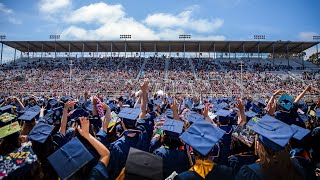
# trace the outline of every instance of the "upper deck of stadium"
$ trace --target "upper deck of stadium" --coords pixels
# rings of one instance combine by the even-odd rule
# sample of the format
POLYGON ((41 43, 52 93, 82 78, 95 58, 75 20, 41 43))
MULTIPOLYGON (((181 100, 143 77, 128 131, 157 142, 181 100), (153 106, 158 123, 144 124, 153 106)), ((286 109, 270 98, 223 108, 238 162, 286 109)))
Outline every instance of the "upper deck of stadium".
POLYGON ((235 53, 300 53, 318 44, 320 42, 294 41, 214 41, 184 40, 169 41, 163 40, 156 41, 150 40, 131 40, 105 41, 101 40, 99 41, 95 40, 89 41, 70 41, 59 40, 55 41, 2 41, 2 43, 19 51, 24 52, 212 52, 235 53))

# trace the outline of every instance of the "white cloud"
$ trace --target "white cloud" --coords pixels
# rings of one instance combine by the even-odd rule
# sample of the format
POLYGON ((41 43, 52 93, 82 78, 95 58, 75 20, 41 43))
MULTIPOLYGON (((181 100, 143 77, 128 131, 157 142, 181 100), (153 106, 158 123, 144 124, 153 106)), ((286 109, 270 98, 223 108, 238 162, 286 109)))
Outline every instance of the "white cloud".
POLYGON ((5 19, 9 22, 13 24, 22 24, 22 21, 16 18, 15 15, 14 11, 11 9, 6 7, 4 4, 0 3, 0 17, 6 17, 3 19, 5 19))
POLYGON ((7 8, 4 4, 0 3, 0 12, 1 12, 5 14, 12 14, 13 12, 11 9, 7 8))
POLYGON ((72 1, 73 0, 41 0, 39 3, 39 8, 40 12, 49 14, 53 14, 59 12, 57 11, 62 12, 63 9, 67 8, 71 5, 72 1))
POLYGON ((319 34, 315 32, 300 32, 298 35, 299 40, 304 41, 312 41, 313 40, 313 36, 319 36, 319 34))
POLYGON ((167 13, 159 13, 148 15, 144 21, 147 25, 154 27, 161 28, 159 29, 168 28, 180 28, 193 30, 200 33, 205 32, 213 32, 220 28, 223 24, 224 22, 223 20, 219 18, 211 19, 197 19, 192 17, 194 10, 194 8, 190 8, 176 15, 171 14, 167 13))
POLYGON ((72 23, 92 23, 97 22, 102 24, 111 23, 117 21, 125 16, 122 5, 109 5, 105 3, 99 2, 101 3, 91 4, 87 6, 84 6, 70 13, 65 19, 65 21, 72 23))
POLYGON ((63 22, 69 26, 61 32, 61 39, 96 40, 118 40, 120 34, 132 34, 132 39, 141 40, 156 40, 165 39, 171 40, 178 39, 178 35, 185 33, 187 23, 193 23, 193 26, 197 26, 199 34, 195 33, 193 34, 192 39, 224 40, 225 36, 207 36, 201 35, 201 32, 208 32, 221 26, 219 22, 214 22, 217 24, 213 24, 209 20, 195 19, 191 18, 192 11, 200 7, 196 6, 193 6, 180 13, 181 18, 186 16, 185 22, 183 26, 176 26, 164 28, 156 28, 145 21, 139 21, 127 15, 122 5, 118 4, 113 5, 102 2, 90 4, 69 12, 71 13, 64 15, 63 22), (83 24, 92 24, 99 25, 95 28, 89 28, 83 24), (211 25, 205 24, 207 23, 211 23, 211 25))

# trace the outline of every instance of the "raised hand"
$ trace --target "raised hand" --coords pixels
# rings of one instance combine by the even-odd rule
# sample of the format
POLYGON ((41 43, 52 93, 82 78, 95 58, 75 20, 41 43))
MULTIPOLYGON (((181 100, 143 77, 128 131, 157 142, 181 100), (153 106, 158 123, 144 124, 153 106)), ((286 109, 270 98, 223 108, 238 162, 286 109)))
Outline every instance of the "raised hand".
POLYGON ((305 90, 310 92, 312 88, 311 85, 308 85, 305 90))
POLYGON ((85 117, 81 117, 79 118, 81 126, 81 128, 79 124, 77 128, 77 129, 81 136, 82 136, 87 139, 88 138, 90 134, 89 133, 89 128, 90 124, 88 119, 85 117))
POLYGON ((286 93, 284 90, 276 90, 274 94, 273 95, 275 96, 286 93))
POLYGON ((140 90, 144 92, 147 92, 149 85, 149 79, 147 78, 143 80, 145 81, 141 84, 143 85, 140 85, 140 90))
POLYGON ((209 117, 208 113, 209 111, 209 105, 210 107, 209 103, 207 103, 204 108, 203 113, 204 118, 205 117, 209 117))
POLYGON ((67 110, 75 105, 75 101, 68 101, 65 105, 64 109, 66 109, 67 110))
POLYGON ((110 109, 110 107, 106 104, 103 102, 102 103, 101 101, 100 106, 106 110, 110 109))
POLYGON ((241 99, 238 99, 235 105, 236 105, 236 106, 239 110, 240 112, 244 112, 245 110, 245 108, 243 104, 241 99))

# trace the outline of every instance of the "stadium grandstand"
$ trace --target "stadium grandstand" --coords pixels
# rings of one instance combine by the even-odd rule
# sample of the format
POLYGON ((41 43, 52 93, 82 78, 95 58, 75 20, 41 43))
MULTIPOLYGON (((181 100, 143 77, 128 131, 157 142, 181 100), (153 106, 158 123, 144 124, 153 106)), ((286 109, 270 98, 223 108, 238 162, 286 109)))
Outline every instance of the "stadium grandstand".
POLYGON ((318 96, 320 84, 319 77, 320 66, 304 60, 305 56, 304 51, 318 44, 317 42, 267 41, 199 41, 191 40, 169 41, 135 41, 131 40, 121 41, 56 41, 2 41, 4 45, 14 48, 14 58, 9 62, 2 64, 2 74, 6 74, 2 80, 6 83, 5 93, 16 92, 43 94, 54 92, 61 95, 65 92, 76 94, 84 91, 87 87, 80 85, 84 83, 96 88, 91 93, 117 96, 138 89, 137 82, 148 77, 153 84, 152 89, 154 93, 161 90, 170 94, 211 95, 227 96, 234 95, 247 95, 257 97, 268 97, 275 89, 282 88, 293 94, 297 93, 296 89, 300 89, 310 82, 314 85, 313 91, 307 97, 312 99, 318 96), (17 77, 19 82, 11 81, 17 77), (120 87, 119 84, 126 84, 120 87), (19 58, 15 54, 20 54, 19 58))

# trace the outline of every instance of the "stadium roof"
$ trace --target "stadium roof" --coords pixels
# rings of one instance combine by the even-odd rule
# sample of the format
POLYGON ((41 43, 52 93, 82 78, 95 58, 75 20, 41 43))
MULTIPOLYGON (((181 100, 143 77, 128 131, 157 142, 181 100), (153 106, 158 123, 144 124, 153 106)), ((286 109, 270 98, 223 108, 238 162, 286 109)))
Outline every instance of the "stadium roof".
POLYGON ((308 42, 278 41, 202 41, 190 40, 182 41, 184 40, 174 41, 138 41, 134 40, 120 41, 66 41, 59 40, 55 41, 3 41, 4 44, 23 52, 28 52, 28 46, 29 48, 29 52, 56 52, 69 52, 69 46, 70 48, 70 52, 82 52, 83 48, 85 52, 111 52, 111 47, 113 52, 140 52, 140 46, 141 48, 141 52, 184 52, 184 46, 186 52, 229 52, 229 46, 230 48, 230 52, 234 53, 235 52, 240 53, 244 52, 249 53, 273 53, 273 49, 275 53, 286 53, 287 51, 291 53, 299 53, 319 43, 320 42, 308 42))

